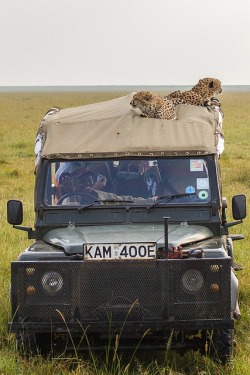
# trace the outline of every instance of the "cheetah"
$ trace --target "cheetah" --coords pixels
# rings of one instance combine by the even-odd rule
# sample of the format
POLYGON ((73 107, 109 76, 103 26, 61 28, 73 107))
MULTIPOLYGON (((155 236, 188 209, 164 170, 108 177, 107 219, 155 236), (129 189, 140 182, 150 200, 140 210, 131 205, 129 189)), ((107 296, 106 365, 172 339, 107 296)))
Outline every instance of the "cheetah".
POLYGON ((178 91, 173 92, 163 98, 165 99, 173 101, 175 105, 180 104, 188 104, 200 106, 206 106, 213 105, 215 101, 217 106, 219 106, 222 104, 215 98, 213 98, 215 94, 219 94, 222 92, 221 83, 218 79, 210 78, 204 78, 199 80, 198 84, 197 84, 190 90, 184 92, 178 91))
POLYGON ((161 119, 176 119, 175 105, 172 100, 166 99, 160 96, 154 94, 148 91, 142 91, 135 94, 131 100, 130 105, 134 108, 138 108, 142 111, 141 117, 145 117, 161 119))

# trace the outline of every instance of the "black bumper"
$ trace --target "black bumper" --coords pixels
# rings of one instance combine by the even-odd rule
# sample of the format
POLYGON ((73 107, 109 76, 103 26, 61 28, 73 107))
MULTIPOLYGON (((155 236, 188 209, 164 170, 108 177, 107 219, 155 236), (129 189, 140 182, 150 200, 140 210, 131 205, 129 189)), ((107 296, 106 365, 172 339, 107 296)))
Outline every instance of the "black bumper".
MULTIPOLYGON (((76 332, 100 333, 113 331, 139 335, 148 330, 157 333, 173 330, 182 330, 187 331, 213 329, 222 329, 233 328, 233 321, 231 317, 231 269, 230 258, 221 258, 217 259, 200 259, 141 261, 134 260, 126 261, 62 261, 12 262, 11 270, 12 286, 11 290, 12 308, 12 320, 9 324, 10 332, 48 332, 59 333, 76 332), (49 292, 44 289, 45 273, 55 273, 60 274, 61 289, 56 292, 49 292)), ((53 283, 59 280, 52 278, 53 283)))

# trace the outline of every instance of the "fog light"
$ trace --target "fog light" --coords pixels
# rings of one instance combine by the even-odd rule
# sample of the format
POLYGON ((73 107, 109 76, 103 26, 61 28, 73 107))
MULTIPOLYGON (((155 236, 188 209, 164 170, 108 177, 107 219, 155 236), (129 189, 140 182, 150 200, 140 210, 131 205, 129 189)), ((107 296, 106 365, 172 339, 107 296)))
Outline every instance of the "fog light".
POLYGON ((204 279, 200 271, 196 270, 187 270, 183 275, 181 280, 184 288, 187 292, 197 292, 202 288, 204 281, 204 279))
POLYGON ((53 271, 48 271, 50 272, 45 273, 42 278, 42 285, 45 291, 51 294, 57 293, 62 289, 63 285, 63 279, 61 275, 57 272, 53 271))
POLYGON ((26 290, 26 293, 29 295, 34 295, 36 292, 36 290, 34 286, 28 286, 26 290))
POLYGON ((210 285, 210 291, 214 293, 218 293, 220 290, 220 288, 218 284, 214 283, 210 285))

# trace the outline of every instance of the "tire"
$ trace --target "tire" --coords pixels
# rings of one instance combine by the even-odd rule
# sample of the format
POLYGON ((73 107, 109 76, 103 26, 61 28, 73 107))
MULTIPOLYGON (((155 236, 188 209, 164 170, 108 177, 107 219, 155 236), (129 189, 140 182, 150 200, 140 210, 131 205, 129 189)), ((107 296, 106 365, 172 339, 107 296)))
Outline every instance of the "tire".
POLYGON ((231 360, 233 349, 233 336, 234 330, 230 329, 227 329, 223 330, 214 330, 213 332, 209 332, 207 336, 208 351, 208 355, 216 362, 220 363, 225 364, 229 363, 231 360))
POLYGON ((49 354, 51 345, 50 344, 50 335, 48 334, 23 333, 16 333, 16 339, 17 351, 23 356, 29 356, 33 355, 33 356, 41 354, 41 355, 45 356, 49 354))

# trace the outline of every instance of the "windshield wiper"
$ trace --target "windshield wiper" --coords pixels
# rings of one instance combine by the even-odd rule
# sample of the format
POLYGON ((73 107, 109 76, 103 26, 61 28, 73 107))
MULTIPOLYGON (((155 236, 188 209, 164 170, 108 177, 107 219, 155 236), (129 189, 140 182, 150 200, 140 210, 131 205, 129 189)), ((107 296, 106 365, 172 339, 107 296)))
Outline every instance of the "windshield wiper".
POLYGON ((132 200, 117 200, 114 199, 110 200, 96 200, 93 202, 89 204, 78 208, 79 213, 80 212, 83 211, 88 208, 97 204, 105 203, 103 204, 110 203, 134 203, 134 201, 132 200))
POLYGON ((87 205, 79 207, 78 210, 80 212, 84 211, 86 209, 99 203, 101 203, 101 201, 97 200, 95 200, 95 201, 87 205))
POLYGON ((196 193, 185 193, 181 194, 173 194, 164 196, 159 199, 150 206, 149 205, 148 210, 157 205, 160 203, 164 202, 167 203, 176 198, 180 198, 185 197, 196 195, 196 193))

